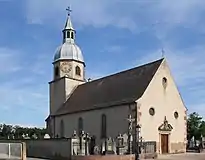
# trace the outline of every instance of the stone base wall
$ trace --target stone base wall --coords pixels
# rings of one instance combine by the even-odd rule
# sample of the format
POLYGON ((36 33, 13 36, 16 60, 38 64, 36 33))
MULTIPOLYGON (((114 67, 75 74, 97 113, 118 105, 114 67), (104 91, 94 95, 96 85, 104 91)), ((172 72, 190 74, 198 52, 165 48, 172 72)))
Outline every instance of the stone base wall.
POLYGON ((156 145, 156 151, 159 155, 160 152, 160 149, 161 147, 159 142, 157 142, 156 145))
MULTIPOLYGON (((186 144, 182 142, 178 142, 180 143, 170 143, 172 144, 168 147, 170 147, 169 152, 170 153, 185 153, 186 151, 186 144)), ((159 142, 157 142, 156 147, 156 151, 159 155, 160 153, 160 151, 161 147, 159 142)))
MULTIPOLYGON (((131 155, 97 155, 81 156, 72 156, 72 159, 70 160, 135 160, 135 155, 133 154, 131 155)), ((139 156, 141 160, 142 159, 153 159, 158 157, 159 156, 155 153, 151 154, 142 154, 139 156)))
POLYGON ((99 155, 92 155, 88 156, 72 156, 72 159, 70 160, 135 160, 135 156, 133 155, 101 155, 103 156, 99 155))
POLYGON ((171 143, 171 148, 170 153, 182 153, 186 152, 186 144, 182 142, 178 142, 180 143, 171 143))

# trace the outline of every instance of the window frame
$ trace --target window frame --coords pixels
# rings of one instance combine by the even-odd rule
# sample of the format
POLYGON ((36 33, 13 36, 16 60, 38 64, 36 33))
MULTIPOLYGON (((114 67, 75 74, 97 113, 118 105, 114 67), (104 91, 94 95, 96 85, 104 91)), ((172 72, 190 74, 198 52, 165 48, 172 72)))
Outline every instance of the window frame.
POLYGON ((79 76, 81 76, 81 68, 78 66, 76 66, 75 69, 75 74, 79 76))

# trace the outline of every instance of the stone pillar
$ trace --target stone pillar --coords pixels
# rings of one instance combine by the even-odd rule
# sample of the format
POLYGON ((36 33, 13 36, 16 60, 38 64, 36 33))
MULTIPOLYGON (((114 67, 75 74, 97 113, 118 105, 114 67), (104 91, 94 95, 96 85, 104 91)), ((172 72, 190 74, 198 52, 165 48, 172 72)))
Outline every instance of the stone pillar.
POLYGON ((21 156, 21 160, 27 160, 26 149, 26 143, 24 142, 20 143, 22 144, 21 156))

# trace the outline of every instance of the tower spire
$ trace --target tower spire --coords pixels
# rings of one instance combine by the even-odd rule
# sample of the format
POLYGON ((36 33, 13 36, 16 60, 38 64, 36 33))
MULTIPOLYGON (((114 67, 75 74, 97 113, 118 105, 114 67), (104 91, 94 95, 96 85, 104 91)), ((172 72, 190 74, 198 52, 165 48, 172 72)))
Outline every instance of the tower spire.
POLYGON ((67 7, 66 9, 68 17, 67 15, 66 25, 65 23, 65 28, 63 29, 69 29, 74 30, 71 19, 71 15, 70 17, 72 10, 69 8, 71 7, 67 7))
POLYGON ((72 24, 71 17, 71 15, 70 17, 72 11, 69 5, 66 9, 68 15, 67 18, 63 32, 63 43, 68 42, 74 43, 75 37, 75 31, 72 24))

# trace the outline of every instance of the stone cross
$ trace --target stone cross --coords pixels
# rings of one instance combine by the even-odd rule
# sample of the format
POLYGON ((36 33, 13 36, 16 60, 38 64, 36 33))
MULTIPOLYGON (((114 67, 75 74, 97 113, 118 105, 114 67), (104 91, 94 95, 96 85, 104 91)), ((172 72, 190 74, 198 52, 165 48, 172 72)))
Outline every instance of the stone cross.
POLYGON ((135 120, 136 119, 132 118, 131 113, 128 117, 127 122, 128 120, 128 128, 129 132, 132 131, 132 125, 135 120))
POLYGON ((162 57, 163 59, 165 54, 164 48, 161 49, 162 57))
POLYGON ((119 134, 117 138, 118 142, 118 147, 122 147, 123 145, 123 138, 122 134, 119 134))
POLYGON ((133 123, 135 120, 136 119, 132 118, 131 114, 129 115, 127 121, 128 119, 128 153, 131 154, 132 154, 132 140, 131 139, 132 135, 132 131, 133 127, 132 129, 133 123))

